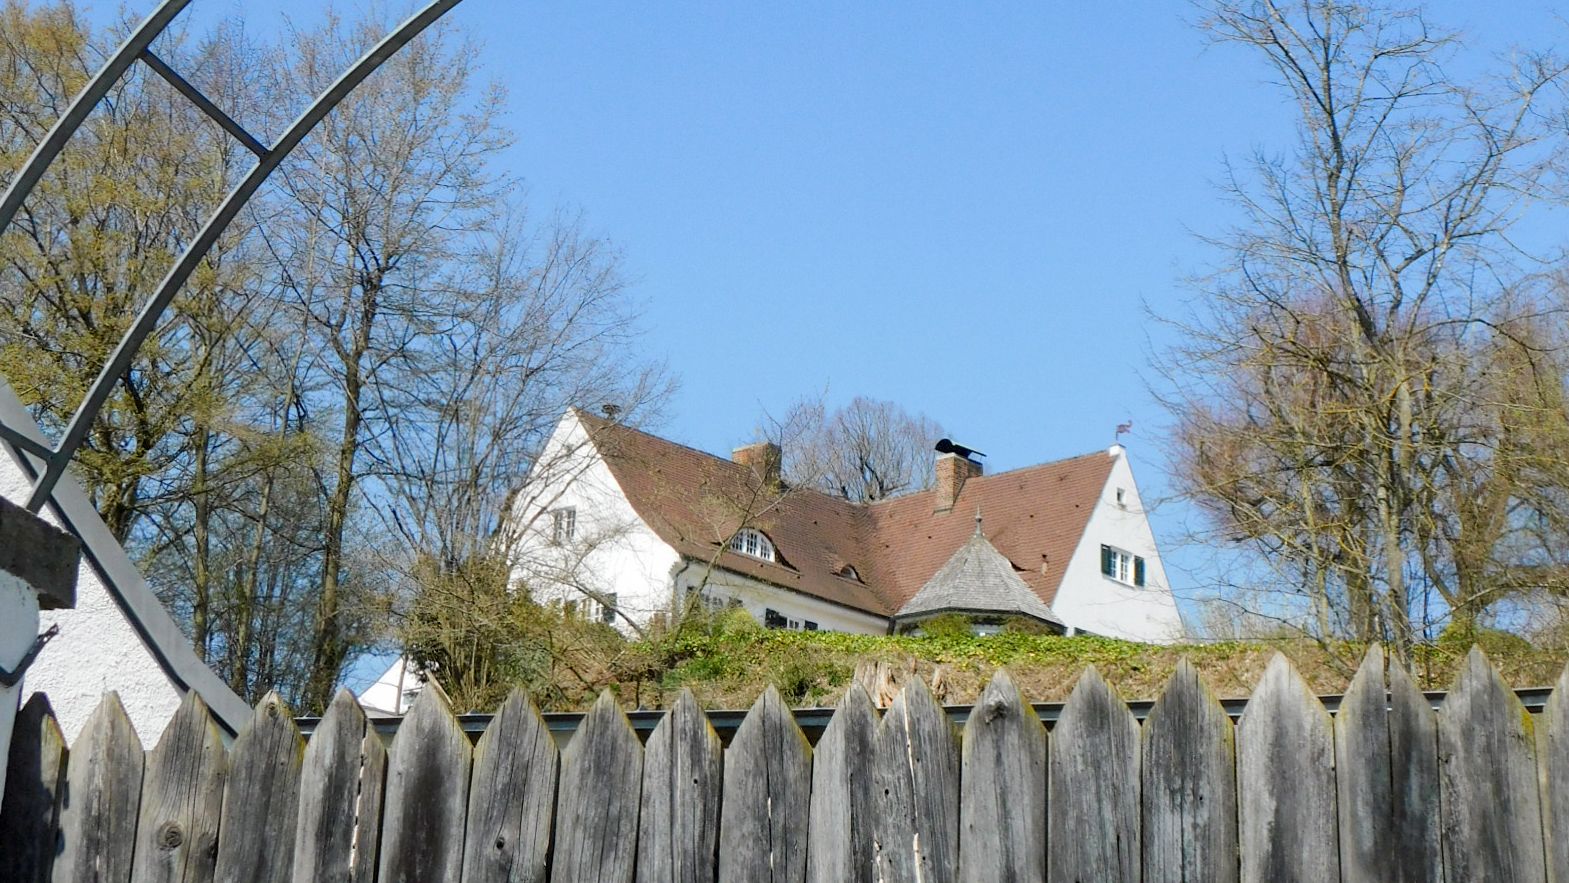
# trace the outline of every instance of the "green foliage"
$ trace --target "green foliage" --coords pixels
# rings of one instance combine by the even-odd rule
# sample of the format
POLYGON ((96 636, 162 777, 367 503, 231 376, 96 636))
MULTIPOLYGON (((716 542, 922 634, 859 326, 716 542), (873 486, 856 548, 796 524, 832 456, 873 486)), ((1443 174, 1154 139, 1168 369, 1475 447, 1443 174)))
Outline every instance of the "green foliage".
POLYGON ((957 613, 947 613, 922 621, 919 626, 920 632, 927 636, 939 638, 962 638, 971 636, 973 632, 972 620, 968 617, 957 613))

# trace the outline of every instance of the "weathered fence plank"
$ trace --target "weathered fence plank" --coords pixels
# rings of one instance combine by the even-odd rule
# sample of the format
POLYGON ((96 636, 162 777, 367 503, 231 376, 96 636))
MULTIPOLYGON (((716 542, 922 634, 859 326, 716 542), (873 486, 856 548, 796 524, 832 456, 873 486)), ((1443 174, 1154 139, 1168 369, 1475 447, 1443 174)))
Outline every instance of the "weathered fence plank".
POLYGON ((777 690, 771 685, 751 708, 725 754, 718 880, 730 883, 777 881, 796 883, 805 879, 812 771, 812 749, 777 690))
POLYGON ((1141 873, 1140 836, 1140 751, 1138 723, 1128 708, 1092 665, 1082 674, 1055 727, 1049 750, 1049 781, 1048 880, 1064 883, 1093 880, 1105 883, 1137 883, 1141 873))
POLYGON ((606 883, 628 883, 633 879, 643 760, 643 750, 632 727, 608 691, 604 691, 583 720, 562 754, 551 877, 553 883, 574 883, 591 880, 606 883))
POLYGON ((138 883, 204 883, 213 879, 227 763, 221 733, 196 691, 188 691, 148 758, 136 833, 133 879, 138 883))
POLYGON ((15 720, 7 767, 4 796, 0 800, 0 878, 26 883, 44 883, 49 880, 57 841, 60 805, 66 762, 65 742, 47 699, 43 694, 34 694, 19 712, 15 720))
POLYGON ((471 756, 471 747, 434 678, 424 686, 409 713, 402 720, 389 753, 382 829, 379 880, 383 883, 414 883, 457 880, 461 872, 471 756))
POLYGON ((1431 707, 1400 667, 1390 666, 1387 689, 1383 649, 1375 645, 1369 650, 1334 718, 1342 876, 1344 883, 1436 883, 1443 878, 1439 838, 1439 798, 1436 723, 1431 707))
POLYGON ((1145 720, 1142 736, 1142 831, 1144 883, 1235 883, 1239 879, 1235 744, 1234 726, 1220 703, 1212 696, 1187 658, 1183 658, 1145 720))
POLYGON ((863 687, 853 682, 839 703, 814 752, 812 789, 809 816, 807 880, 811 883, 873 883, 876 879, 873 822, 878 795, 870 758, 874 755, 878 717, 871 699, 863 687))
POLYGON ((1047 735, 1035 711, 1024 703, 1006 670, 999 669, 979 698, 964 728, 962 743, 959 879, 971 883, 990 881, 1038 881, 1044 879, 1046 865, 1047 735))
POLYGON ((304 742, 284 701, 273 691, 258 704, 250 722, 232 746, 217 853, 215 878, 221 883, 287 883, 291 873, 304 742))
POLYGON ((603 694, 560 756, 544 720, 521 693, 510 696, 472 752, 438 687, 429 687, 401 726, 390 757, 351 695, 340 691, 306 747, 277 695, 265 699, 229 755, 199 698, 189 694, 153 751, 145 755, 118 699, 108 694, 68 753, 45 700, 38 696, 21 712, 0 807, 0 881, 390 881, 639 881, 1031 881, 1153 883, 1335 881, 1569 883, 1569 668, 1535 722, 1478 650, 1473 652, 1438 715, 1405 672, 1372 649, 1332 719, 1284 656, 1271 661, 1237 728, 1183 660, 1142 727, 1093 667, 1083 674, 1049 737, 1004 671, 994 676, 968 717, 962 742, 923 682, 912 681, 881 720, 863 689, 850 688, 813 752, 775 689, 759 697, 726 751, 691 694, 683 693, 643 747, 609 693, 603 694))
POLYGON ((724 764, 721 742, 690 690, 684 690, 651 735, 645 747, 642 794, 638 842, 637 879, 640 883, 711 883, 715 878, 724 764))
POLYGON ((304 753, 294 847, 293 880, 330 883, 371 883, 375 875, 387 760, 385 748, 351 693, 340 689, 314 732, 304 753))
POLYGON ((1560 677, 1537 725, 1542 731, 1539 741, 1542 757, 1544 796, 1543 809, 1550 883, 1569 883, 1569 666, 1560 677))
POLYGON ((876 859, 880 879, 894 883, 954 879, 958 870, 959 784, 960 769, 958 748, 950 722, 921 678, 913 678, 890 707, 879 726, 874 770, 879 791, 883 794, 875 824, 876 859))
POLYGON ((1247 705, 1237 729, 1242 883, 1320 883, 1339 879, 1333 728, 1329 714, 1284 655, 1276 654, 1247 705))
POLYGON ((1441 771, 1445 876, 1448 883, 1469 883, 1473 881, 1508 881, 1512 883, 1541 883, 1546 880, 1543 832, 1533 725, 1529 715, 1480 650, 1473 648, 1438 717, 1439 767, 1441 771))
POLYGON ((144 751, 116 692, 107 693, 87 720, 69 754, 60 817, 61 850, 55 861, 51 878, 57 883, 125 883, 130 879, 137 822, 143 782, 144 751))
POLYGON ((551 817, 554 810, 558 767, 558 752, 546 726, 532 702, 520 691, 514 690, 498 711, 475 747, 465 837, 463 883, 544 883, 549 852, 551 817))

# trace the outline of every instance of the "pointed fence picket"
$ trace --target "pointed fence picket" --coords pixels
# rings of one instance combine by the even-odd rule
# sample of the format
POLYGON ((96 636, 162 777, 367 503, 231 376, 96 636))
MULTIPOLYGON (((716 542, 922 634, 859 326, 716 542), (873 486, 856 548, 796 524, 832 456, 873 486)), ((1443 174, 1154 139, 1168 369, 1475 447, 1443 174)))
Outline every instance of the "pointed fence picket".
POLYGON ((1138 883, 1140 876, 1140 753, 1138 725, 1128 708, 1092 666, 1083 673, 1060 717, 1049 750, 1050 785, 1048 803, 1053 808, 1047 836, 1050 853, 1048 880, 1062 883, 1093 880, 1109 883, 1138 883))
POLYGON ((1223 708, 1201 681, 1196 668, 1182 659, 1144 723, 1142 735, 1142 842, 1144 883, 1235 883, 1239 879, 1235 743, 1234 726, 1223 708))
POLYGON ((1245 883, 1316 883, 1339 878, 1333 727, 1331 717, 1284 655, 1277 654, 1268 666, 1237 727, 1241 880, 1245 883))
POLYGON ((387 761, 386 749, 350 692, 340 689, 317 726, 304 753, 294 844, 293 875, 294 881, 320 880, 341 883, 370 883, 375 879, 387 761))
POLYGON ((721 812, 719 878, 722 883, 764 882, 797 883, 805 879, 812 757, 812 749, 777 690, 770 686, 751 708, 725 755, 723 800, 721 812))
POLYGON ((592 880, 607 883, 630 883, 633 879, 638 820, 642 783, 643 749, 624 714, 608 691, 602 693, 573 736, 562 755, 551 878, 554 883, 573 883, 592 880))
POLYGON ((189 692, 147 758, 135 841, 132 879, 138 883, 206 883, 214 878, 218 831, 228 762, 220 731, 196 691, 189 692))
POLYGON ((1399 665, 1390 665, 1387 676, 1382 648, 1371 647, 1341 702, 1334 722, 1342 883, 1438 883, 1442 880, 1436 721, 1430 704, 1399 665))
POLYGON ((957 741, 950 721, 921 679, 915 679, 899 694, 881 721, 876 742, 874 769, 879 792, 883 795, 874 823, 876 859, 880 879, 894 883, 914 883, 954 879, 958 869, 959 786, 960 760, 957 741))
POLYGON ((959 853, 961 879, 975 883, 1043 880, 1045 875, 1047 847, 1047 734, 1037 715, 1022 701, 1009 675, 999 669, 981 695, 964 728, 962 743, 959 853))
POLYGON ((812 789, 809 811, 807 880, 811 883, 873 883, 876 879, 874 844, 874 816, 879 799, 873 770, 868 760, 875 750, 878 716, 869 694, 858 684, 852 683, 838 704, 814 751, 812 789))
POLYGON ((464 849, 463 883, 542 883, 546 878, 551 818, 554 810, 559 754, 535 706, 519 691, 512 691, 475 746, 464 849))
POLYGON ((641 883, 714 883, 724 765, 722 743, 690 690, 684 690, 651 735, 645 747, 636 878, 641 883))
POLYGON ((1479 648, 1472 649, 1438 716, 1439 767, 1441 771, 1443 842, 1447 883, 1471 883, 1475 881, 1508 881, 1512 883, 1545 883, 1547 874, 1533 721, 1479 648))
POLYGON ((130 880, 137 822, 144 777, 144 751, 117 693, 107 693, 87 720, 68 756, 65 792, 62 799, 60 817, 60 848, 53 867, 54 883, 125 883, 130 880))
POLYGON ((46 883, 50 878, 59 820, 60 800, 63 792, 66 751, 65 742, 46 697, 35 693, 16 716, 7 768, 5 793, 0 799, 0 870, 0 874, 19 883, 46 883))
POLYGON ((68 750, 45 699, 36 696, 19 715, 0 803, 0 881, 335 881, 692 881, 1140 881, 1146 883, 1337 881, 1569 883, 1569 669, 1539 716, 1530 715, 1479 650, 1472 653, 1438 713, 1403 669, 1372 649, 1332 717, 1285 658, 1273 659, 1236 727, 1188 663, 1181 663, 1142 724, 1093 668, 1083 674, 1049 734, 1004 671, 995 674, 959 734, 922 682, 912 681, 881 718, 861 688, 846 692, 814 749, 774 689, 761 695, 726 748, 691 694, 683 693, 643 746, 611 695, 603 694, 560 754, 542 717, 521 693, 509 696, 473 749, 438 686, 426 689, 387 747, 351 695, 340 692, 305 744, 283 701, 270 694, 228 750, 199 698, 189 695, 147 755, 117 698, 108 693, 68 750))
POLYGON ((276 693, 270 693, 256 708, 250 722, 233 743, 217 847, 216 878, 220 883, 288 883, 291 874, 304 742, 286 706, 276 693))
POLYGON ((379 879, 388 883, 419 883, 460 878, 471 759, 471 745, 451 712, 443 691, 433 682, 426 686, 401 724, 389 752, 379 879))

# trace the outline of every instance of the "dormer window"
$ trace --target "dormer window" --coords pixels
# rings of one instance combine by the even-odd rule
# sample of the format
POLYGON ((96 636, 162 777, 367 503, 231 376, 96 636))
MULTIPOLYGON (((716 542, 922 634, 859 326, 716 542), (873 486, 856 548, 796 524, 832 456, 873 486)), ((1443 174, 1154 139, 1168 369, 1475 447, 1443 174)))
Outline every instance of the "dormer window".
POLYGON ((856 568, 850 564, 844 564, 837 572, 837 576, 860 582, 861 578, 856 568))
POLYGON ((776 557, 774 545, 762 532, 751 528, 744 528, 735 534, 730 540, 729 547, 732 551, 758 559, 771 562, 775 561, 776 557))

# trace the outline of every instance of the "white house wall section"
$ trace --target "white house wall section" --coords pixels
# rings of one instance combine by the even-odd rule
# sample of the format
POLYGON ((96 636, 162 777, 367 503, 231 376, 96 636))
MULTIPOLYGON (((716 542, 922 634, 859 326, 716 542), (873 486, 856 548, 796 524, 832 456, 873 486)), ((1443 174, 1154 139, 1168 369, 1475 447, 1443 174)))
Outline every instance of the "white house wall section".
POLYGON ((1117 455, 1104 488, 1065 573, 1052 605, 1054 611, 1069 627, 1105 636, 1158 643, 1176 642, 1184 637, 1182 622, 1125 452, 1119 447, 1114 449, 1117 455), (1101 573, 1101 549, 1103 544, 1145 560, 1145 585, 1138 588, 1101 573))
POLYGON ((677 571, 675 584, 679 587, 679 594, 684 600, 692 592, 700 590, 712 610, 737 602, 760 623, 767 622, 767 613, 770 609, 786 620, 786 628, 806 629, 809 622, 818 630, 880 635, 888 633, 889 619, 838 605, 805 594, 794 592, 721 568, 709 569, 706 563, 691 562, 677 571))
POLYGON ((537 601, 579 604, 596 614, 600 608, 594 596, 614 596, 617 628, 630 632, 626 618, 641 626, 671 605, 670 576, 680 557, 638 516, 578 419, 572 413, 564 417, 544 449, 525 498, 516 502, 514 510, 520 533, 513 570, 514 583, 528 587, 537 601), (565 527, 555 514, 571 511, 571 529, 565 527))
MULTIPOLYGON (((59 635, 49 643, 27 672, 23 686, 24 698, 34 692, 47 693, 67 742, 73 742, 105 691, 116 690, 136 730, 142 734, 160 734, 178 706, 183 694, 174 686, 84 556, 78 575, 76 607, 42 612, 38 617, 41 628, 59 625, 59 635)), ((10 455, 0 455, 0 494, 21 506, 26 500, 30 484, 10 455)), ((42 517, 58 526, 58 519, 46 509, 42 517)))

